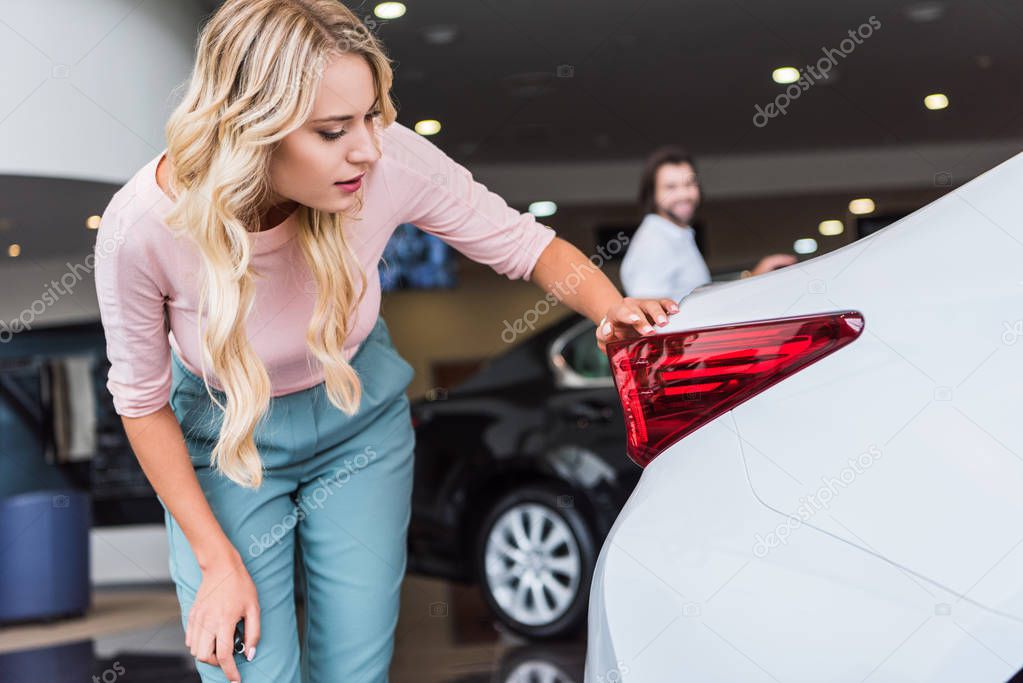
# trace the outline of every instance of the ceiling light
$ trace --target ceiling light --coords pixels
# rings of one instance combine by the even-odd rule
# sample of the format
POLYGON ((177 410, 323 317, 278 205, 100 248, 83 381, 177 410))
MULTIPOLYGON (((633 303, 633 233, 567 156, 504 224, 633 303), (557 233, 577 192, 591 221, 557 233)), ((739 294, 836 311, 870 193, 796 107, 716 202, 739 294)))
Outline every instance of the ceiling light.
POLYGON ((776 83, 783 84, 789 84, 798 81, 800 77, 800 72, 796 68, 788 66, 775 68, 772 74, 772 78, 776 83))
POLYGON ((939 110, 947 108, 949 104, 948 97, 944 94, 938 93, 927 95, 924 99, 924 104, 927 109, 932 110, 939 110))
POLYGON ((377 4, 374 8, 374 13, 378 18, 385 19, 395 19, 404 15, 406 11, 406 6, 400 2, 384 2, 377 4))
POLYGON ((906 18, 915 23, 927 23, 935 21, 941 18, 945 12, 944 4, 939 2, 922 2, 906 7, 903 11, 906 18))
POLYGON ((8 253, 9 257, 15 257, 19 256, 21 252, 21 248, 19 244, 15 243, 8 246, 8 253))
POLYGON ((422 35, 425 42, 431 45, 447 45, 453 43, 458 36, 458 30, 456 26, 452 25, 436 25, 423 28, 422 35))
POLYGON ((424 120, 421 120, 415 123, 414 130, 421 135, 428 136, 436 134, 441 130, 441 126, 440 122, 434 119, 428 119, 424 120))
POLYGON ((850 201, 848 208, 851 213, 857 215, 864 215, 874 212, 876 208, 875 202, 869 198, 857 198, 850 201))
POLYGON ((816 240, 812 238, 803 238, 795 240, 793 247, 794 251, 798 254, 810 254, 816 252, 818 248, 818 245, 816 240))
POLYGON ((93 230, 98 229, 101 220, 101 216, 97 215, 92 215, 87 218, 86 223, 86 227, 93 230))
POLYGON ((545 217, 553 215, 557 210, 557 206, 555 202, 551 201, 538 201, 530 204, 527 211, 537 217, 545 217))
POLYGON ((835 219, 821 221, 818 228, 819 233, 824 236, 834 236, 842 234, 844 231, 844 225, 843 221, 835 219))

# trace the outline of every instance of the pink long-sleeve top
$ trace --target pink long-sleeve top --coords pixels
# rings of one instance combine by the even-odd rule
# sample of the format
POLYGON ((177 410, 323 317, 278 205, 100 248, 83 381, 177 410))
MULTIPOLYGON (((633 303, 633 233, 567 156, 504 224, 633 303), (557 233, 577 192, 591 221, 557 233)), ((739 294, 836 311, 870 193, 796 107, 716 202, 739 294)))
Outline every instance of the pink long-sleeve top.
MULTIPOLYGON (((117 414, 134 418, 154 412, 169 402, 171 384, 171 347, 193 373, 202 376, 197 329, 201 263, 197 248, 185 238, 175 239, 163 219, 174 204, 156 182, 156 169, 163 152, 140 169, 112 198, 104 212, 97 235, 95 279, 110 368, 107 383, 117 414)), ((363 178, 364 205, 358 221, 347 221, 344 229, 350 245, 367 276, 367 291, 356 313, 354 329, 343 346, 346 359, 351 360, 379 316, 381 290, 378 265, 389 237, 400 223, 411 223, 443 240, 464 255, 512 279, 528 280, 542 251, 556 237, 553 229, 537 222, 531 214, 515 211, 430 141, 395 121, 381 132, 382 154, 363 178)), ((255 303, 246 321, 246 331, 254 350, 267 366, 274 397, 301 390, 324 381, 322 366, 308 348, 304 337, 316 302, 315 283, 294 237, 299 227, 294 214, 276 227, 248 234, 253 246, 252 265, 266 277, 257 279, 255 303)), ((212 387, 222 389, 210 367, 206 369, 212 387)))

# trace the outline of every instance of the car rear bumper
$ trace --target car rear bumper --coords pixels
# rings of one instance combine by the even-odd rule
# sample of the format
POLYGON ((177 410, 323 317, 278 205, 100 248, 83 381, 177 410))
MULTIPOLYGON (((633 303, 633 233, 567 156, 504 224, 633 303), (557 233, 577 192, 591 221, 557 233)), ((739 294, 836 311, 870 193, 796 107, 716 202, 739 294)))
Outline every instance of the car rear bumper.
MULTIPOLYGON (((600 554, 591 587, 586 682, 763 681, 1005 681, 1023 666, 1023 623, 985 610, 907 569, 875 556, 864 538, 856 548, 857 518, 843 518, 837 501, 798 523, 758 496, 757 488, 787 475, 736 433, 737 424, 729 413, 687 438, 651 462, 608 536, 600 554)), ((999 576, 1000 590, 981 590, 988 607, 1014 613, 1020 607, 1023 579, 999 576)), ((1015 551, 995 573, 1017 572, 1021 562, 1015 551)))

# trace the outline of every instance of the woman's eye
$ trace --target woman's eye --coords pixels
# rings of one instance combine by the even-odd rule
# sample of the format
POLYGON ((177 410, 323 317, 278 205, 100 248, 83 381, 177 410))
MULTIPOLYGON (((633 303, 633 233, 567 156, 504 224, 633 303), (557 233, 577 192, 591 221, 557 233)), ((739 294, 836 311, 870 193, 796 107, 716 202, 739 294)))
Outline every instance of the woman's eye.
MULTIPOLYGON (((347 131, 343 130, 335 132, 326 132, 320 131, 319 135, 326 140, 330 141, 335 140, 345 135, 347 131)), ((366 115, 366 119, 369 121, 373 121, 382 115, 382 113, 379 109, 366 115)))

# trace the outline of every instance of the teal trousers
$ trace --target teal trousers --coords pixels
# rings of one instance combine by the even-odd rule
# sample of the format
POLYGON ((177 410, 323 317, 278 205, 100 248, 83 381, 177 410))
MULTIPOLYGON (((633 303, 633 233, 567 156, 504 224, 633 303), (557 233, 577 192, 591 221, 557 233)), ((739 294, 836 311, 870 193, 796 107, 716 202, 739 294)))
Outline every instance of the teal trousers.
MULTIPOLYGON (((253 662, 235 655, 243 683, 386 683, 399 607, 400 588, 406 566, 406 534, 410 516, 414 436, 406 393, 414 369, 393 348, 385 322, 381 317, 351 362, 363 382, 360 410, 350 418, 328 401, 324 384, 273 398, 267 415, 256 430, 255 441, 264 463, 264 484, 257 490, 241 487, 208 466, 223 415, 207 394, 202 379, 187 369, 172 350, 171 407, 180 422, 195 473, 217 520, 242 557, 257 589, 261 615, 261 638, 253 662), (305 588, 304 637, 300 646, 293 589, 297 578, 305 588)), ((164 505, 170 553, 169 566, 180 604, 183 629, 203 576, 183 531, 164 505)), ((228 681, 219 667, 195 661, 203 683, 228 681)), ((223 392, 213 393, 223 403, 223 392)))

